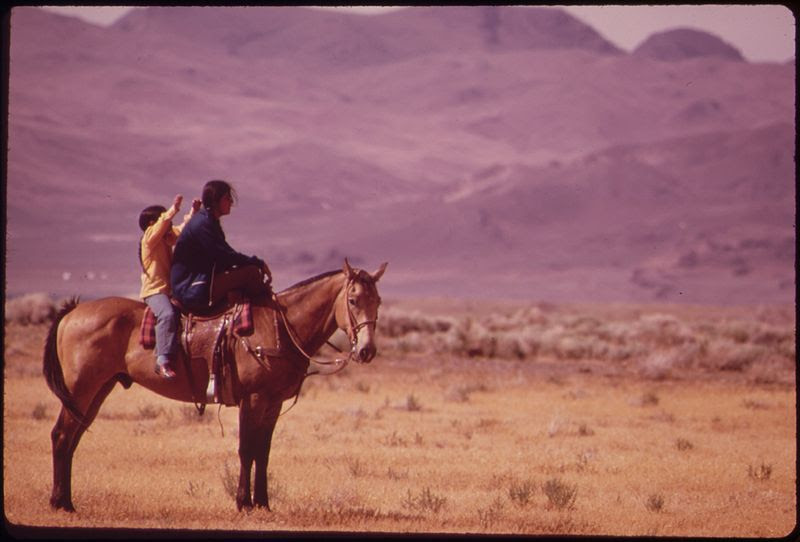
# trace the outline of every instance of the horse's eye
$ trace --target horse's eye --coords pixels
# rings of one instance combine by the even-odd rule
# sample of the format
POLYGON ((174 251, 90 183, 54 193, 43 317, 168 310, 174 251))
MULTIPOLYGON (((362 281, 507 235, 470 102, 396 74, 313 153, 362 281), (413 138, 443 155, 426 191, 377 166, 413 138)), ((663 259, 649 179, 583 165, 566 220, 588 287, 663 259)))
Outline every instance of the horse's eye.
POLYGON ((349 304, 352 306, 356 306, 356 299, 354 298, 350 298, 349 300, 349 304))

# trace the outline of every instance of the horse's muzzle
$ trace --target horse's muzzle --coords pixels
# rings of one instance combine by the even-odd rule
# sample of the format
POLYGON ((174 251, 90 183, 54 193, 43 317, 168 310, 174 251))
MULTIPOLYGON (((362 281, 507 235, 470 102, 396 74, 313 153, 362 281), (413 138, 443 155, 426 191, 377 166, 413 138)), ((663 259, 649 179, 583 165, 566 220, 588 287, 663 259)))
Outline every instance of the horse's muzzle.
POLYGON ((377 350, 375 346, 371 344, 365 346, 358 350, 357 355, 357 361, 361 363, 368 363, 372 361, 376 354, 377 350))

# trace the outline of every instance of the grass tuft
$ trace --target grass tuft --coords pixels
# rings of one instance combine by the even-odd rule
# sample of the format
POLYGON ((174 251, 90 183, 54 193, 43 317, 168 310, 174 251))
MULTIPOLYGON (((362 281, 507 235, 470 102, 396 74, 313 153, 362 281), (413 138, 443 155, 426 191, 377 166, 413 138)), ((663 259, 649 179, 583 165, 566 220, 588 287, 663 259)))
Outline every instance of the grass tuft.
POLYGON ((45 404, 41 402, 38 402, 32 411, 32 415, 33 419, 38 420, 42 420, 47 418, 47 408, 45 404))
POLYGON ((425 487, 420 493, 415 495, 409 489, 402 503, 403 508, 407 509, 414 512, 438 514, 443 509, 447 502, 447 498, 433 493, 429 487, 425 487))
POLYGON ((138 407, 139 420, 148 420, 157 419, 165 410, 161 407, 155 407, 150 404, 138 407))
POLYGON ((479 522, 483 529, 488 530, 492 528, 501 518, 504 504, 501 498, 497 497, 487 508, 483 509, 480 508, 477 510, 479 522))
POLYGON ((572 485, 562 482, 559 478, 554 478, 547 481, 543 487, 543 491, 547 497, 550 506, 559 509, 573 509, 577 494, 577 485, 572 485))
POLYGON ((752 464, 748 466, 748 476, 752 479, 760 481, 765 481, 770 479, 772 472, 772 465, 768 465, 763 463, 755 468, 752 464))
POLYGON ((512 480, 508 489, 508 495, 511 501, 519 507, 526 507, 531 503, 536 489, 536 485, 534 481, 530 480, 516 481, 518 480, 512 480))
POLYGON ((658 494, 651 494, 647 499, 645 503, 646 508, 652 512, 658 512, 662 511, 664 504, 664 499, 662 495, 658 494))
POLYGON ((361 477, 367 474, 367 468, 364 462, 357 458, 348 458, 346 462, 348 471, 353 477, 361 477))
POLYGON ((226 494, 235 499, 237 494, 239 474, 238 470, 236 466, 231 467, 230 462, 226 461, 223 464, 223 471, 221 475, 221 480, 226 494))
POLYGON ((412 394, 407 397, 405 405, 405 410, 412 412, 421 411, 423 407, 417 398, 412 394))

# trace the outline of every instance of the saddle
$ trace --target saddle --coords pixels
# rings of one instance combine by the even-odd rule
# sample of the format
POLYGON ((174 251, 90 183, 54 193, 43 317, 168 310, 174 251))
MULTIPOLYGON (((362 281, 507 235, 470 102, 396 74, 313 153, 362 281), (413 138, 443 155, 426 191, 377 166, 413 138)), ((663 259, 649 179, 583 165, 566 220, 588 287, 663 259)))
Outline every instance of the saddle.
MULTIPOLYGON (((183 322, 187 317, 206 319, 219 319, 231 313, 235 316, 233 320, 233 330, 236 335, 241 336, 249 336, 254 332, 251 308, 249 301, 244 301, 240 304, 236 304, 229 306, 222 307, 220 311, 214 314, 203 316, 198 315, 194 317, 192 314, 181 309, 179 305, 175 303, 172 304, 181 311, 181 329, 184 329, 183 322)), ((156 342, 155 328, 156 322, 156 318, 149 306, 146 305, 140 328, 140 345, 145 349, 154 349, 156 342)))
MULTIPOLYGON (((184 311, 175 303, 175 307, 181 310, 180 325, 180 343, 185 355, 185 365, 190 382, 195 382, 191 367, 204 366, 208 369, 208 386, 204 395, 193 390, 195 403, 201 414, 207 402, 219 403, 229 406, 238 405, 242 395, 236 364, 237 348, 241 339, 246 349, 251 350, 246 338, 254 333, 254 325, 251 301, 246 299, 228 300, 209 314, 200 315, 184 311), (199 364, 191 362, 198 359, 203 361, 199 364)), ((140 333, 140 342, 143 348, 152 349, 155 345, 155 316, 147 306, 143 316, 140 333)), ((278 352, 280 348, 276 311, 272 311, 275 324, 275 348, 272 353, 278 352)))

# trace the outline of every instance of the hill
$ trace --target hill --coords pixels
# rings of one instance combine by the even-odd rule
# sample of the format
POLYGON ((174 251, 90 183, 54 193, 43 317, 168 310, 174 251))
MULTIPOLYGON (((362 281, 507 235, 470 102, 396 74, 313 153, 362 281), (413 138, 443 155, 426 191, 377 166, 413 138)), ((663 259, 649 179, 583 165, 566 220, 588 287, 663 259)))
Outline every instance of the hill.
POLYGON ((388 259, 391 271, 382 287, 390 296, 445 295, 581 301, 600 300, 724 303, 787 302, 794 289, 794 65, 729 61, 709 54, 670 63, 620 51, 591 28, 557 8, 490 7, 486 8, 411 8, 369 16, 303 8, 148 8, 134 11, 107 29, 33 8, 13 9, 10 43, 7 292, 40 291, 89 296, 138 291, 136 216, 145 205, 169 202, 177 192, 194 198, 206 180, 225 177, 236 186, 241 202, 224 224, 231 245, 244 252, 259 254, 272 264, 277 288, 340 265, 344 256, 369 269, 388 259))
POLYGON ((677 61, 706 56, 722 58, 735 61, 743 61, 744 59, 740 52, 736 48, 717 37, 709 33, 689 28, 680 28, 654 34, 647 39, 634 50, 632 54, 665 61, 677 61))

